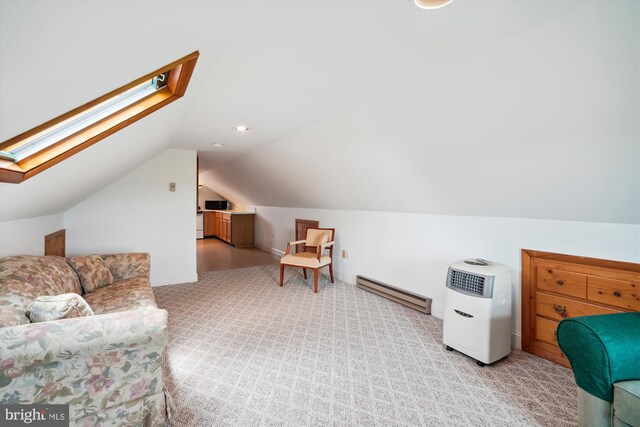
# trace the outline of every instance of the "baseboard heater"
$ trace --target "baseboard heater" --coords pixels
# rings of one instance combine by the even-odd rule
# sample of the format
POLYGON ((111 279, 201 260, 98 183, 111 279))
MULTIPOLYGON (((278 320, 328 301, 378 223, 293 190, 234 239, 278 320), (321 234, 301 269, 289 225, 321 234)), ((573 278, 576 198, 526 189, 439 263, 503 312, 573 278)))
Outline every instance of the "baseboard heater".
POLYGON ((360 288, 376 294, 427 314, 431 314, 431 306, 432 300, 427 297, 412 293, 406 291, 379 281, 363 276, 358 275, 356 278, 356 286, 360 288))

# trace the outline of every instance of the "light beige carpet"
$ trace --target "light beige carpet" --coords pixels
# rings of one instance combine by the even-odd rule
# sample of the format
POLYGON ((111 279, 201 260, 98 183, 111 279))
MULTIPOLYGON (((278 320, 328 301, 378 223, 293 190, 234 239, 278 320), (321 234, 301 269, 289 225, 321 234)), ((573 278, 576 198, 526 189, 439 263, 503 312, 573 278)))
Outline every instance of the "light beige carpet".
POLYGON ((341 282, 331 284, 323 277, 318 294, 313 295, 311 279, 305 282, 297 268, 287 272, 284 288, 278 287, 278 266, 262 266, 201 274, 197 283, 154 288, 158 304, 169 312, 171 339, 168 352, 168 387, 178 407, 173 425, 181 426, 573 426, 577 417, 577 390, 570 370, 524 352, 516 351, 505 360, 483 368, 459 353, 446 351, 441 343, 442 321, 341 282))

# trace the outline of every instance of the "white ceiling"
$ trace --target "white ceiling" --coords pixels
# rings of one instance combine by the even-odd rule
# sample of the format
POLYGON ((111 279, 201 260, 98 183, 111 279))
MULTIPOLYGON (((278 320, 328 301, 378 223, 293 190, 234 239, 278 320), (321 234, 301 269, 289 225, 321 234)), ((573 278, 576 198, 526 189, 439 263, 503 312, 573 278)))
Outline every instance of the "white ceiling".
MULTIPOLYGON (((446 88, 466 86, 453 80, 475 74, 476 58, 484 58, 484 52, 530 34, 543 34, 549 22, 568 22, 566 31, 556 24, 555 35, 580 43, 586 27, 595 34, 614 32, 620 13, 601 13, 596 23, 580 22, 576 31, 572 26, 580 11, 608 7, 630 13, 637 33, 638 3, 613 0, 609 2, 516 0, 456 0, 445 8, 432 11, 417 9, 410 0, 198 1, 46 1, 2 0, 0 4, 0 140, 6 139, 84 103, 197 49, 201 54, 186 97, 112 137, 65 162, 20 185, 0 184, 0 219, 5 220, 64 211, 167 147, 197 149, 203 170, 215 168, 221 183, 234 174, 223 175, 223 169, 243 170, 247 182, 233 184, 239 193, 226 195, 254 204, 332 206, 328 203, 281 195, 299 191, 290 187, 269 199, 246 187, 259 187, 287 181, 285 177, 257 173, 260 168, 271 171, 274 165, 260 165, 260 156, 277 143, 286 154, 311 140, 319 140, 316 150, 340 150, 340 144, 366 160, 367 145, 339 138, 340 117, 359 106, 374 104, 387 94, 429 84, 442 89, 425 112, 446 104, 446 88), (329 123, 331 142, 309 137, 306 129, 323 129, 323 123, 329 123), (233 132, 231 128, 241 123, 253 129, 244 135, 233 132), (90 165, 91 174, 78 179, 84 165, 90 165), (217 142, 225 145, 217 150, 210 145, 217 142)), ((390 141, 406 146, 394 154, 400 163, 412 167, 424 139, 390 141)), ((553 69, 527 69, 527 51, 519 52, 515 44, 504 62, 553 80, 553 69)), ((351 129, 347 135, 365 140, 377 136, 377 124, 365 119, 350 122, 360 126, 360 134, 351 129)), ((417 104, 401 102, 391 108, 397 126, 401 117, 416 117, 408 108, 417 104)), ((374 209, 375 204, 357 203, 348 194, 363 193, 359 187, 344 192, 344 207, 374 209)), ((630 45, 603 47, 615 61, 638 46, 629 40, 630 45)), ((414 206, 410 201, 403 202, 402 211, 430 212, 427 199, 414 206)), ((350 179, 349 165, 338 162, 342 169, 333 176, 337 184, 350 179)), ((483 104, 468 112, 470 118, 483 121, 483 104)), ((513 97, 519 89, 515 74, 506 76, 513 97)), ((430 177, 420 176, 416 186, 437 187, 430 177)), ((639 96, 632 94, 626 105, 637 110, 639 96)), ((556 102, 540 96, 533 109, 556 102)), ((490 72, 491 63, 484 62, 479 73, 490 72)), ((443 148, 431 139, 435 154, 443 148)), ((508 93, 501 92, 501 101, 509 103, 508 93)), ((557 57, 552 64, 562 67, 563 58, 557 57)), ((502 77, 493 75, 492 84, 500 84, 502 77)), ((430 91, 416 91, 428 98, 430 91)), ((626 74, 624 82, 635 81, 626 74)), ((418 172, 401 172, 408 177, 418 172)), ((492 94, 489 87, 482 95, 492 94)))
POLYGON ((203 169, 236 157, 259 145, 279 139, 382 91, 408 83, 460 57, 546 20, 575 6, 568 2, 550 3, 542 9, 533 1, 519 0, 516 8, 512 2, 459 0, 438 11, 421 10, 408 0, 366 1, 186 1, 150 2, 146 1, 36 2, 21 1, 2 1, 2 28, 0 122, 0 137, 4 140, 73 108, 196 49, 202 53, 186 98, 180 101, 188 105, 184 116, 164 126, 177 129, 179 138, 173 145, 200 150, 203 169), (231 128, 238 124, 246 124, 253 130, 246 134, 235 133, 231 128), (211 143, 225 144, 223 148, 213 149, 211 143))

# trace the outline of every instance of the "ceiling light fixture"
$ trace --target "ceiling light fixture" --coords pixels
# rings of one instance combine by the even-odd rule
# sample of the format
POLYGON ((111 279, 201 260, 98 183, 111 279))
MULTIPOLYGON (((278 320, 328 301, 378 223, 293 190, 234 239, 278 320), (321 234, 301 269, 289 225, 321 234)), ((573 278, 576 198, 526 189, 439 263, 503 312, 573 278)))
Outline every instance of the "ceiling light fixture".
POLYGON ((223 144, 219 143, 213 143, 212 146, 216 148, 224 147, 223 146, 223 144))
POLYGON ((232 129, 238 132, 247 132, 251 129, 249 127, 243 126, 236 126, 232 129))
POLYGON ((422 9, 437 9, 445 6, 452 2, 454 0, 413 0, 416 6, 422 9))

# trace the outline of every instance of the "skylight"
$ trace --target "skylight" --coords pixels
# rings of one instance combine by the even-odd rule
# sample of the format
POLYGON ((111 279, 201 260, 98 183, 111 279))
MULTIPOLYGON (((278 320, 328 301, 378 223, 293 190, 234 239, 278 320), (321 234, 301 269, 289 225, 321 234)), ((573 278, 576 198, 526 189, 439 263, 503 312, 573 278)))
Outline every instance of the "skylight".
POLYGON ((61 123, 42 132, 31 138, 25 140, 7 151, 0 151, 0 155, 11 160, 18 161, 23 159, 46 148, 79 131, 144 98, 157 90, 152 79, 137 86, 61 123))
POLYGON ((123 128, 184 95, 199 54, 197 51, 181 59, 72 111, 0 144, 0 182, 18 183, 40 172, 123 128))

